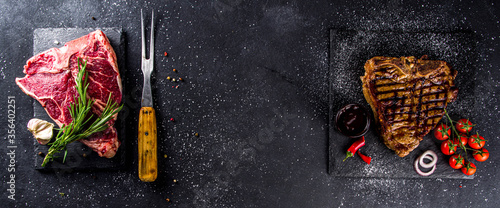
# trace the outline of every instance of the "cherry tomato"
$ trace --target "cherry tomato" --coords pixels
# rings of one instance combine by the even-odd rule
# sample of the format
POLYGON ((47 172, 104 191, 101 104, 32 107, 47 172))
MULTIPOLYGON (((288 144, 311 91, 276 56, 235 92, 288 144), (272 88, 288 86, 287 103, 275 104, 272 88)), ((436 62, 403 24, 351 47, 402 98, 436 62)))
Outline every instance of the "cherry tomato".
POLYGON ((448 139, 448 140, 442 142, 441 145, 441 149, 442 153, 446 155, 450 155, 454 154, 457 148, 457 144, 454 144, 453 141, 452 141, 448 139))
POLYGON ((441 123, 434 129, 434 135, 436 139, 440 140, 444 140, 448 139, 451 133, 451 128, 449 127, 445 124, 441 123))
POLYGON ((475 126, 467 119, 461 119, 456 123, 456 127, 457 131, 461 132, 462 133, 468 133, 472 130, 472 126, 475 126))
POLYGON ((451 156, 449 160, 449 165, 454 169, 459 169, 463 167, 464 160, 462 156, 458 154, 454 154, 456 155, 451 156))
POLYGON ((469 162, 467 162, 463 165, 465 166, 461 168, 461 171, 466 175, 473 175, 476 171, 476 167, 473 163, 469 162))
POLYGON ((482 149, 480 148, 484 147, 485 143, 486 140, 481 136, 478 134, 474 134, 469 138, 468 143, 469 146, 474 149, 482 149))
POLYGON ((474 159, 475 159, 479 162, 483 162, 487 160, 489 157, 489 152, 484 148, 479 149, 481 150, 477 150, 473 151, 473 155, 474 159))
POLYGON ((452 141, 454 141, 454 143, 459 144, 459 140, 460 142, 463 146, 466 146, 468 143, 468 138, 464 133, 460 133, 458 138, 456 138, 452 141))

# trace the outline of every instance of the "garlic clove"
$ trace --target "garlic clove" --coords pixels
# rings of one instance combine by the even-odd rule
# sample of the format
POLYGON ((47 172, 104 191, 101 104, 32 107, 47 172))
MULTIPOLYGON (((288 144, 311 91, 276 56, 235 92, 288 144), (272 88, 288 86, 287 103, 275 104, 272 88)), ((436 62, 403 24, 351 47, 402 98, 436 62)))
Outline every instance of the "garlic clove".
POLYGON ((54 124, 51 123, 40 119, 34 118, 28 122, 27 126, 28 130, 32 133, 35 138, 41 145, 45 145, 50 142, 51 139, 53 135, 53 130, 54 124))

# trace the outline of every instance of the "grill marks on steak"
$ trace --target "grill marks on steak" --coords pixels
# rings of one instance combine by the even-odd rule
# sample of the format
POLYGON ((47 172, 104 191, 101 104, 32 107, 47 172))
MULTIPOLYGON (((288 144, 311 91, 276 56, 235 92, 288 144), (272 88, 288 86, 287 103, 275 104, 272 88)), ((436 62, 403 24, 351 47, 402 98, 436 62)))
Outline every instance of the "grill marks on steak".
MULTIPOLYGON (((116 55, 107 38, 102 31, 98 30, 87 35, 66 43, 62 48, 53 48, 36 55, 28 60, 24 68, 25 78, 16 78, 16 83, 25 93, 38 100, 45 109, 50 117, 60 126, 69 124, 72 120, 69 110, 70 104, 75 102, 74 98, 78 95, 75 87, 78 70, 78 58, 87 61, 88 82, 87 97, 95 101, 92 107, 92 113, 98 116, 101 114, 107 102, 110 93, 113 102, 121 103, 122 94, 122 86, 117 64, 116 55)), ((117 137, 116 130, 112 125, 109 128, 102 132, 94 134, 87 138, 80 141, 90 147, 102 157, 110 158, 114 156, 120 144, 117 137)), ((116 114, 114 119, 110 120, 110 126, 116 121, 116 114)))
POLYGON ((451 69, 446 62, 421 59, 417 59, 414 57, 403 57, 399 58, 385 57, 374 57, 366 62, 365 67, 365 76, 361 77, 363 84, 363 92, 375 115, 376 120, 379 125, 382 138, 387 147, 395 151, 398 156, 403 157, 407 155, 418 146, 420 141, 435 127, 444 114, 444 110, 448 103, 453 101, 456 97, 458 92, 454 85, 454 79, 457 72, 451 69))

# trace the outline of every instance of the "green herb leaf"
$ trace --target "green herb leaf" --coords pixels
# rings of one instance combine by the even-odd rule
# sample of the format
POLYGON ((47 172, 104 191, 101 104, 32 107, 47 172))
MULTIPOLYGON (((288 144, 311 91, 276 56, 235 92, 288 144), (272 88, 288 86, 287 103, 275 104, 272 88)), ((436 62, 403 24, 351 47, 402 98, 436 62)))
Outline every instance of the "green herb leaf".
POLYGON ((73 120, 68 125, 64 125, 60 128, 55 141, 49 144, 50 146, 48 152, 43 161, 42 166, 43 167, 49 162, 54 159, 56 154, 64 150, 65 152, 63 162, 65 161, 67 154, 66 145, 73 142, 109 128, 108 122, 122 109, 123 105, 119 105, 116 103, 112 102, 111 95, 109 95, 107 103, 103 111, 99 117, 94 120, 94 115, 90 113, 94 100, 88 100, 87 96, 87 90, 88 88, 86 67, 87 63, 86 61, 82 64, 78 58, 78 65, 79 69, 76 80, 76 88, 78 93, 78 97, 75 97, 75 103, 72 103, 69 108, 70 114, 73 120), (87 124, 93 120, 93 121, 89 126, 87 124))

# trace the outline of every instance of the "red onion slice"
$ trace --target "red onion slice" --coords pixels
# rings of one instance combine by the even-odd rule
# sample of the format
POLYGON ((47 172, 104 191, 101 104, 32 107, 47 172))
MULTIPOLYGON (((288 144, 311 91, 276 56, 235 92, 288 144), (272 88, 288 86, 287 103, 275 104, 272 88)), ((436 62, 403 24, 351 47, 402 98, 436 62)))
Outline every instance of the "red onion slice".
POLYGON ((428 176, 432 174, 435 171, 436 167, 437 159, 437 155, 431 150, 429 150, 425 152, 415 160, 414 165, 414 167, 417 173, 422 176, 428 176), (419 167, 419 165, 423 167, 424 168, 428 168, 432 167, 432 169, 430 171, 426 172, 421 171, 419 167), (424 159, 426 159, 430 160, 430 162, 425 164, 424 159))
POLYGON ((437 162, 437 158, 438 160, 436 153, 431 150, 428 150, 422 154, 419 158, 419 165, 424 168, 430 168, 434 166, 437 162), (425 163, 424 160, 425 159, 429 159, 430 161, 429 163, 425 163), (429 156, 430 154, 430 158, 429 156))

